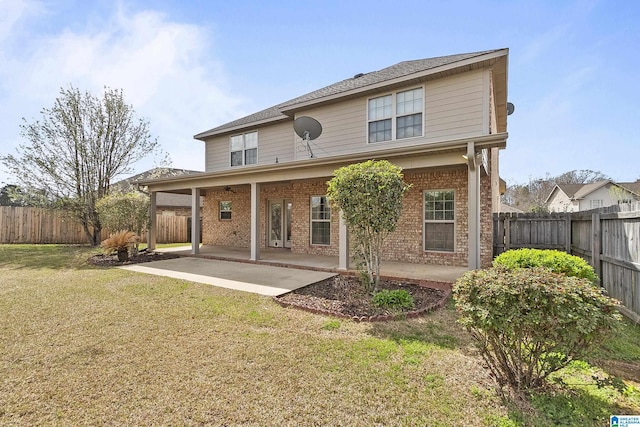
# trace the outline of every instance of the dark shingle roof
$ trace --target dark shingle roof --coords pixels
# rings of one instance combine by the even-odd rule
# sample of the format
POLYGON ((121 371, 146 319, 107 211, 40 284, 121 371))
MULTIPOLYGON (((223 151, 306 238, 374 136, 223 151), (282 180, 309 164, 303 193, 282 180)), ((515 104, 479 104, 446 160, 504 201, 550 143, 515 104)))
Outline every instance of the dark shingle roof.
POLYGON ((639 196, 640 196, 640 179, 639 181, 633 182, 622 182, 618 183, 618 185, 639 196))
POLYGON ((557 185, 570 199, 574 197, 576 193, 584 187, 584 184, 557 184, 557 185))
POLYGON ((407 61, 402 62, 380 70, 352 77, 298 97, 277 105, 195 135, 196 140, 228 130, 252 124, 258 124, 265 121, 274 121, 283 120, 289 117, 282 112, 297 104, 314 101, 352 91, 393 80, 398 79, 439 67, 500 51, 501 49, 497 49, 478 52, 407 61))
POLYGON ((128 191, 137 190, 137 182, 159 178, 166 178, 176 176, 200 173, 202 171, 197 171, 182 169, 159 167, 161 168, 154 168, 144 172, 137 174, 125 179, 112 184, 111 183, 111 188, 118 191, 128 191))

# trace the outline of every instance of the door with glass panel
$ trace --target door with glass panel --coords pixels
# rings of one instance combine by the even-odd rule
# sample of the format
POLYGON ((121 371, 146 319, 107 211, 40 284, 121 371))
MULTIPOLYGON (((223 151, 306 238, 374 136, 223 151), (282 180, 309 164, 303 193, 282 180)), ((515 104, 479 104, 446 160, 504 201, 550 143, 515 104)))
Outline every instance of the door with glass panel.
POLYGON ((270 247, 280 247, 291 248, 291 234, 292 212, 292 202, 289 200, 271 200, 269 204, 268 242, 270 247))

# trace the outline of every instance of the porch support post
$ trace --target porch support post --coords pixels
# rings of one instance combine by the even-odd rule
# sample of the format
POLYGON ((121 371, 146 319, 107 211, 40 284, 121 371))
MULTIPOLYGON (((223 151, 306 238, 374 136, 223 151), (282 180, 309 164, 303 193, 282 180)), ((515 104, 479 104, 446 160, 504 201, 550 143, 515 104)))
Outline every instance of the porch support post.
POLYGON ((348 228, 346 223, 344 220, 342 209, 339 213, 339 263, 338 270, 349 270, 349 245, 348 228))
POLYGON ((149 209, 150 221, 150 225, 147 233, 147 246, 149 251, 155 250, 156 246, 157 232, 157 221, 156 214, 157 192, 152 191, 150 194, 150 204, 149 209))
POLYGON ((200 227, 201 229, 200 220, 200 188, 192 188, 192 206, 191 219, 192 217, 191 226, 191 244, 192 242, 191 254, 195 255, 199 255, 200 239, 200 227))
POLYGON ((470 270, 480 268, 481 264, 480 259, 480 172, 481 168, 477 161, 474 142, 468 142, 466 155, 468 168, 468 267, 470 270))
POLYGON ((260 184, 253 182, 251 185, 251 207, 250 230, 251 234, 250 251, 250 261, 258 261, 260 258, 259 230, 260 230, 260 184))

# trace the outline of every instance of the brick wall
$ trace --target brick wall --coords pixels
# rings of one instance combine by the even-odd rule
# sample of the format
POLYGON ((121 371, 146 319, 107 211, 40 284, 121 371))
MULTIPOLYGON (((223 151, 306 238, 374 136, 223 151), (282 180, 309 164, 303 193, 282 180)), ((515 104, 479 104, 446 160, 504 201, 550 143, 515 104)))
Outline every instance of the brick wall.
MULTIPOLYGON (((416 263, 431 263, 441 265, 466 266, 468 259, 467 171, 466 167, 443 170, 405 173, 405 181, 413 185, 404 198, 402 217, 395 232, 386 239, 383 254, 383 259, 416 263), (455 190, 455 252, 423 252, 423 192, 427 190, 455 190)), ((262 185, 260 193, 260 246, 265 247, 269 200, 291 200, 293 205, 292 218, 292 252, 334 256, 338 256, 339 213, 332 210, 331 227, 331 245, 310 245, 310 197, 325 195, 327 178, 272 185, 262 185)), ((250 186, 233 186, 233 191, 209 191, 205 194, 203 208, 203 243, 215 245, 249 247, 250 243, 250 186), (220 200, 232 202, 232 220, 219 220, 219 204, 220 200)), ((492 258, 492 227, 490 178, 483 172, 481 176, 481 261, 483 266, 490 265, 492 258)))

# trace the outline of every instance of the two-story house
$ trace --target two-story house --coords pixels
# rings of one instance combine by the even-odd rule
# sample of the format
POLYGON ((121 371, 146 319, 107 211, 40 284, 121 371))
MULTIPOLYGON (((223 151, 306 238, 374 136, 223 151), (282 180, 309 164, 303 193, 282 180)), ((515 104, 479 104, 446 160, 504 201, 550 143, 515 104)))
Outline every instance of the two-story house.
MULTIPOLYGON (((315 254, 337 257, 339 269, 349 268, 348 229, 325 195, 327 182, 337 168, 369 159, 385 159, 403 168, 405 182, 413 185, 405 196, 401 219, 395 232, 387 238, 383 260, 475 267, 490 265, 492 254, 492 211, 499 200, 498 150, 507 147, 507 86, 508 48, 486 51, 402 62, 375 72, 363 73, 285 102, 195 135, 205 146, 206 165, 204 173, 145 182, 152 196, 152 207, 157 191, 191 194, 193 212, 198 212, 201 194, 203 198, 203 244, 249 248, 250 260, 260 260, 260 249, 275 248, 301 254, 315 254), (311 141, 301 138, 293 128, 299 117, 311 117, 321 125, 322 133, 311 141)), ((198 245, 194 242, 192 252, 198 254, 198 245)), ((152 225, 150 244, 154 242, 152 225)))

